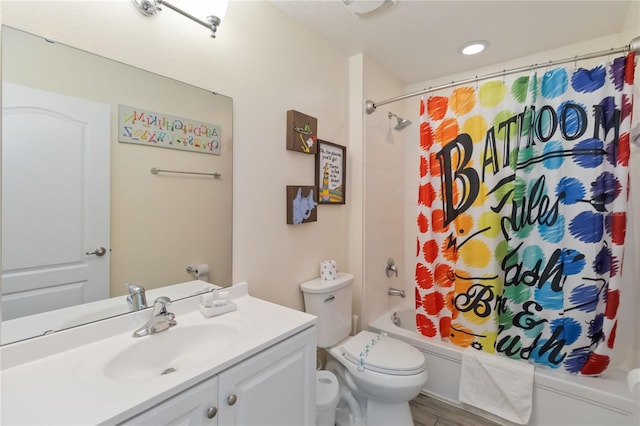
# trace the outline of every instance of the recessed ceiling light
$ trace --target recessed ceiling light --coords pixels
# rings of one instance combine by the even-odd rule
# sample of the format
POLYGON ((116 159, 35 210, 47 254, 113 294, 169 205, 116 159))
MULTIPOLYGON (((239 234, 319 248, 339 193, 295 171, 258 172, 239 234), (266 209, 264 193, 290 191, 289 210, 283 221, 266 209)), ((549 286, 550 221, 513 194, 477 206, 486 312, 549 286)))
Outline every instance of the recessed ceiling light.
POLYGON ((469 43, 465 45, 460 48, 460 52, 465 55, 474 55, 479 53, 483 51, 487 47, 489 43, 480 39, 479 41, 474 41, 469 43))
POLYGON ((342 0, 343 5, 352 13, 359 17, 362 17, 387 8, 393 6, 396 0, 342 0))

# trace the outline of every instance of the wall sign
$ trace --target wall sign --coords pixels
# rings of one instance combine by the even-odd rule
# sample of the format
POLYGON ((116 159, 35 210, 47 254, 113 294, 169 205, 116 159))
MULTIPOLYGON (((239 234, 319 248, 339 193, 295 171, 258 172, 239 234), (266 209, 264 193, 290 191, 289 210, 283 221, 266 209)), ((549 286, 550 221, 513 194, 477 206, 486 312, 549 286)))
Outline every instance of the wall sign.
POLYGON ((318 188, 318 204, 345 204, 346 200, 345 189, 346 191, 346 147, 322 140, 318 140, 318 151, 316 156, 315 169, 315 174, 316 184, 318 188))
POLYGON ((118 138, 119 142, 176 149, 210 154, 221 155, 221 126, 134 107, 118 105, 118 138))

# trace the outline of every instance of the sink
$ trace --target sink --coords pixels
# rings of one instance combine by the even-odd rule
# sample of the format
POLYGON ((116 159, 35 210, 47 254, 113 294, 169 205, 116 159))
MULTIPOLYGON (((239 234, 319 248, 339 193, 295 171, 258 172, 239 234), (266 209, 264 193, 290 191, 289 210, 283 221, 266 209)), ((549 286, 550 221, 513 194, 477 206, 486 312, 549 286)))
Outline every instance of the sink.
POLYGON ((105 376, 113 380, 131 382, 147 380, 193 368, 209 360, 215 355, 228 349, 236 340, 240 334, 239 328, 231 324, 203 324, 182 326, 178 325, 160 333, 139 338, 131 338, 132 345, 121 351, 108 361, 103 370, 105 376))

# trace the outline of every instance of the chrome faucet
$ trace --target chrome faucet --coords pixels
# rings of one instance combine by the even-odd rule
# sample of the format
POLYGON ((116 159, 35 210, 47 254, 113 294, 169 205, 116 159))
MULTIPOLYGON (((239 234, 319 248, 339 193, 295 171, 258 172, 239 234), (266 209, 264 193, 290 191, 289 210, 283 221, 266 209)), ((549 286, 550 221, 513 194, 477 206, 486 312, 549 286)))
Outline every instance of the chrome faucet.
POLYGON ((388 257, 387 262, 385 269, 386 272, 386 276, 390 278, 395 274, 396 279, 398 276, 398 269, 393 258, 389 258, 388 257))
POLYGON ((136 285, 126 284, 124 285, 129 289, 129 294, 126 299, 129 305, 129 310, 134 311, 146 308, 147 306, 145 291, 144 287, 136 285))
POLYGON ((166 330, 178 324, 174 314, 168 311, 168 306, 172 303, 168 297, 159 297, 155 300, 151 317, 146 324, 133 332, 133 337, 141 337, 158 333, 166 330))
POLYGON ((392 287, 388 289, 388 295, 393 296, 400 296, 401 298, 405 298, 406 296, 405 292, 406 291, 395 288, 393 288, 392 287))

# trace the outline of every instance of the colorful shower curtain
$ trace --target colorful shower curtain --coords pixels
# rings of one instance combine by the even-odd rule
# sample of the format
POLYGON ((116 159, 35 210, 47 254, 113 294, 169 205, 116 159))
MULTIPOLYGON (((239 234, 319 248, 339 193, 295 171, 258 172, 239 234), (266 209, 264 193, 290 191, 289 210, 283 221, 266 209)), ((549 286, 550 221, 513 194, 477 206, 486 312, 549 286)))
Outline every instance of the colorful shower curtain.
POLYGON ((626 222, 634 57, 633 53, 590 69, 561 67, 452 89, 449 94, 423 98, 420 105, 420 182, 417 223, 416 308, 418 331, 426 336, 437 337, 463 347, 471 347, 575 374, 599 375, 607 368, 614 345, 626 222))

